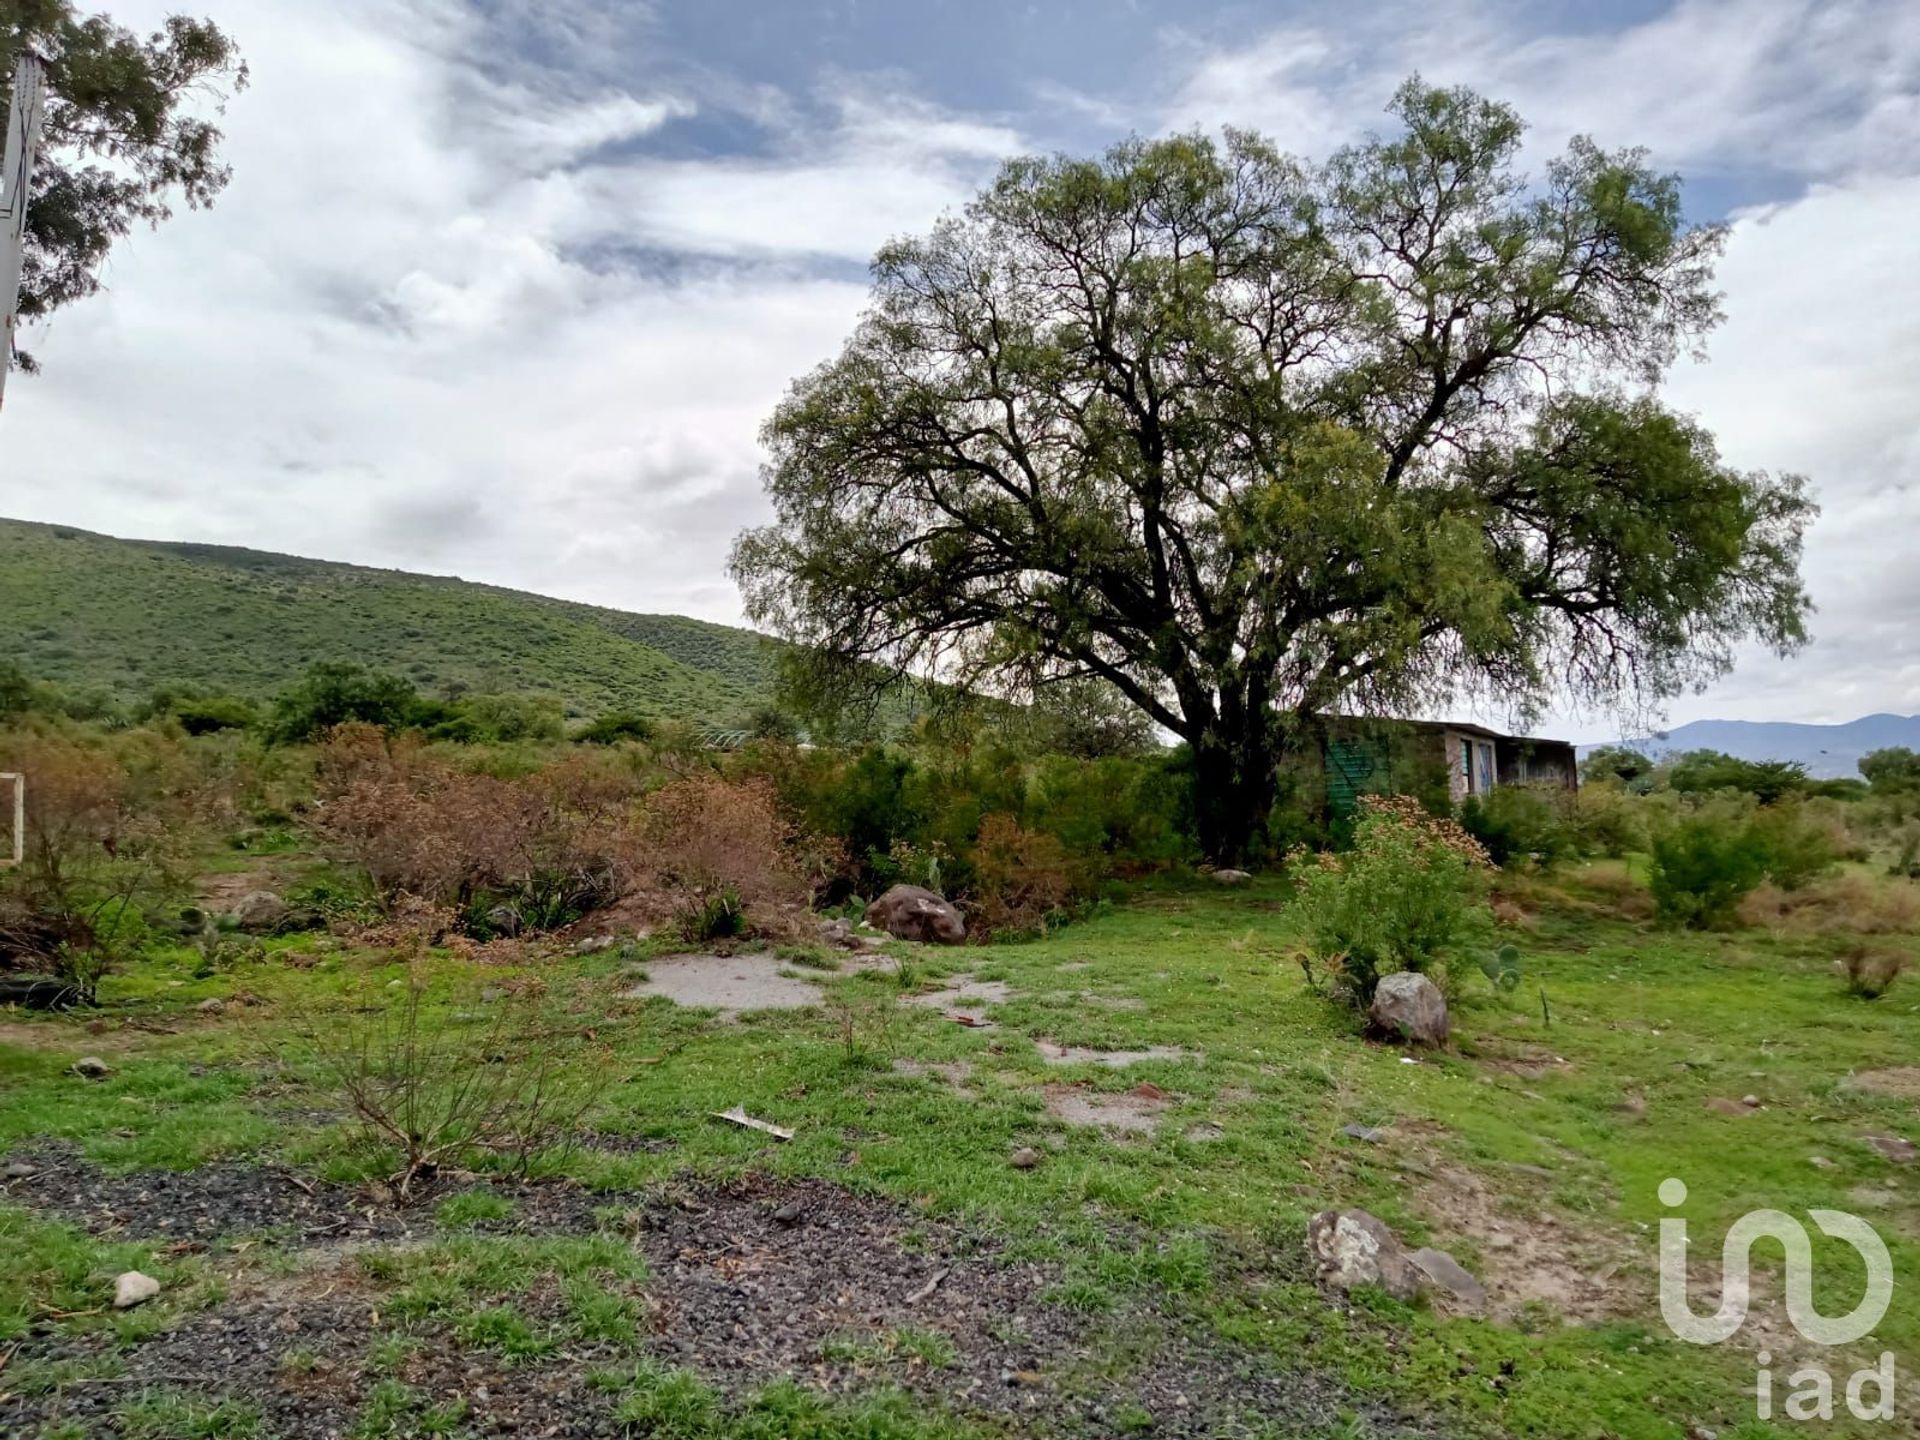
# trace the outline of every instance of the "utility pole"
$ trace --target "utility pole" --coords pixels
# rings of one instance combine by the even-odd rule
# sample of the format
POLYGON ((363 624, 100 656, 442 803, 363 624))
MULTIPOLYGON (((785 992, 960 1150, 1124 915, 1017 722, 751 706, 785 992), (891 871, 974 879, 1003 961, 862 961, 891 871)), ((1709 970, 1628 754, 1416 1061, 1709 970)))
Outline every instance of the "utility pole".
POLYGON ((26 213, 44 111, 44 67, 41 58, 28 48, 19 55, 13 79, 5 138, 4 165, 0 170, 0 405, 4 402, 5 383, 12 367, 24 254, 26 213))

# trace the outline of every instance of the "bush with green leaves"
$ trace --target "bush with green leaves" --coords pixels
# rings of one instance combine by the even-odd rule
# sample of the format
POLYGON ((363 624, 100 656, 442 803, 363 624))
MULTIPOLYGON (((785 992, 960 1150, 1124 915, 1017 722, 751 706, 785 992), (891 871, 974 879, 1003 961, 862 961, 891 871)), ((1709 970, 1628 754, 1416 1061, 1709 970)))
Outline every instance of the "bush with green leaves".
POLYGON ((1477 846, 1416 815, 1418 807, 1396 806, 1390 801, 1363 805, 1348 852, 1310 857, 1297 851, 1290 867, 1299 877, 1294 906, 1308 937, 1313 961, 1334 972, 1341 997, 1358 1006, 1369 1004, 1381 975, 1402 971, 1425 971, 1433 967, 1468 928, 1477 904, 1475 877, 1487 862, 1477 846))
POLYGON ((1766 839, 1736 806, 1711 806, 1691 811, 1669 824, 1653 838, 1649 883, 1658 918, 1667 925, 1700 929, 1723 928, 1733 922, 1738 904, 1768 876, 1769 851, 1766 839))
POLYGON ((1767 877, 1782 890, 1796 891, 1832 872, 1843 857, 1843 843, 1835 826, 1826 822, 1813 803, 1789 801, 1759 809, 1749 823, 1754 838, 1764 852, 1767 877))
POLYGON ((1501 785, 1485 795, 1469 797, 1461 808, 1460 825, 1486 848, 1496 865, 1506 868, 1511 862, 1533 860, 1546 867, 1575 853, 1577 840, 1569 821, 1565 794, 1525 785, 1501 785))
POLYGON ((1805 794, 1810 784, 1805 766, 1796 762, 1752 761, 1710 750, 1694 750, 1678 756, 1667 771, 1667 785, 1679 793, 1702 795, 1725 789, 1751 796, 1766 806, 1790 796, 1805 794))

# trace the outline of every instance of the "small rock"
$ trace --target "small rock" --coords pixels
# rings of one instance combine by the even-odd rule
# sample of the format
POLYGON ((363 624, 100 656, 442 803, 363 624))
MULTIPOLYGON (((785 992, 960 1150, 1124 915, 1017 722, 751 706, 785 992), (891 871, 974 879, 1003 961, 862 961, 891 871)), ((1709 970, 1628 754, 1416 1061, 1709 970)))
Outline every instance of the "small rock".
POLYGON ((1686 1433, 1686 1440, 1718 1440, 1717 1431, 1704 1425, 1695 1424, 1689 1427, 1686 1433))
POLYGON ((249 892, 241 898, 230 913, 229 920, 238 928, 249 933, 270 933, 279 929, 287 920, 290 914, 290 907, 278 894, 265 890, 249 892))
POLYGON ((161 1289, 160 1283, 152 1277, 138 1271, 127 1271, 116 1277, 113 1305, 117 1309, 129 1309, 139 1305, 159 1294, 161 1289))
POLYGON ((1212 871, 1212 879, 1218 884, 1231 886, 1243 884, 1251 880, 1252 876, 1249 872, 1243 870, 1231 868, 1223 868, 1212 871))
POLYGON ((1376 1032, 1419 1046, 1442 1048, 1448 1041, 1449 1021, 1445 999, 1431 980, 1419 973, 1409 971, 1390 974, 1380 979, 1369 1009, 1369 1021, 1376 1032))
POLYGON ((85 1056, 74 1062, 71 1068, 72 1073, 83 1078, 95 1079, 102 1078, 111 1073, 111 1069, 104 1060, 97 1056, 85 1056))
POLYGON ((579 955, 587 955, 611 949, 615 943, 615 937, 609 934, 583 938, 574 946, 574 954, 579 955))
POLYGON ((1042 1158, 1039 1151, 1031 1147, 1022 1146, 1014 1150, 1009 1157, 1009 1163, 1013 1168, 1021 1170, 1032 1170, 1038 1166, 1042 1158))
POLYGON ((1762 1102, 1756 1095, 1748 1094, 1742 1098, 1741 1104, 1750 1109, 1755 1109, 1760 1108, 1762 1102))
POLYGON ((1408 1255, 1408 1261, 1419 1274, 1425 1288, 1467 1309, 1480 1310, 1485 1306, 1488 1297, 1481 1282, 1444 1251, 1424 1246, 1408 1255))
POLYGON ((1624 1094, 1621 1100, 1615 1107, 1616 1112, 1633 1119, 1644 1119, 1648 1112, 1647 1101, 1641 1093, 1631 1091, 1624 1094))
POLYGON ((199 1013, 209 1015, 220 1014, 226 1007, 226 1001, 217 997, 212 997, 198 1003, 194 1008, 199 1013))
POLYGON ((0 1171, 0 1178, 11 1181, 29 1178, 38 1173, 35 1167, 23 1161, 16 1160, 7 1162, 4 1171, 0 1171))
POLYGON ((795 1227, 804 1219, 804 1207, 797 1201, 791 1201, 782 1205, 773 1212, 773 1220, 784 1227, 795 1227))
POLYGON ((1341 1132, 1345 1137, 1371 1144, 1379 1144, 1384 1138, 1384 1133, 1382 1129, 1356 1124, 1345 1125, 1341 1132))
POLYGON ((1321 1284, 1345 1293, 1361 1286, 1374 1286, 1401 1300, 1411 1300, 1417 1292, 1420 1278, 1403 1247, 1387 1226, 1367 1211, 1323 1211, 1309 1221, 1308 1244, 1321 1284))
POLYGON ((1903 1137, 1887 1135, 1864 1135, 1860 1137, 1865 1144, 1890 1161, 1902 1165, 1914 1163, 1917 1154, 1915 1144, 1903 1137))
POLYGON ((1822 1155, 1814 1155, 1809 1157, 1809 1163, 1817 1169, 1828 1170, 1836 1168, 1834 1161, 1822 1155))

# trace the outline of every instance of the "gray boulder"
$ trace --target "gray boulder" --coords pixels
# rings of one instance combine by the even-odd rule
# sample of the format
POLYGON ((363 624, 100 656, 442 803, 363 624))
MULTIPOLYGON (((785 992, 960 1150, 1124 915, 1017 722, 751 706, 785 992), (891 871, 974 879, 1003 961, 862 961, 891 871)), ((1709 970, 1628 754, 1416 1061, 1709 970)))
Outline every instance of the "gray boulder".
POLYGON ((1403 1246, 1384 1223, 1365 1210, 1320 1212, 1308 1224, 1308 1246, 1321 1285, 1345 1293, 1364 1286, 1375 1287, 1398 1299, 1410 1302, 1418 1292, 1421 1279, 1403 1246))
POLYGON ((1447 1252, 1427 1247, 1412 1252, 1407 1259, 1417 1274, 1422 1289, 1449 1304, 1451 1308, 1476 1313, 1484 1311, 1487 1301, 1487 1293, 1481 1282, 1463 1267, 1447 1252))
POLYGON ((1398 972, 1380 978, 1369 1011, 1369 1022, 1377 1032, 1419 1046, 1442 1049, 1448 1042, 1449 1021, 1446 1003, 1438 988, 1426 976, 1413 972, 1398 972))
POLYGON ((290 916, 290 907, 277 893, 261 890, 248 893, 239 900, 230 913, 230 919, 237 928, 249 933, 271 933, 280 928, 290 916))
POLYGON ((1244 870, 1232 868, 1222 868, 1212 871, 1212 879, 1218 884, 1226 886, 1233 886, 1243 884, 1251 880, 1251 873, 1244 870))
POLYGON ((865 923, 899 939, 953 945, 963 943, 966 934, 965 923, 958 909, 933 892, 920 886, 894 885, 868 906, 864 916, 865 923))

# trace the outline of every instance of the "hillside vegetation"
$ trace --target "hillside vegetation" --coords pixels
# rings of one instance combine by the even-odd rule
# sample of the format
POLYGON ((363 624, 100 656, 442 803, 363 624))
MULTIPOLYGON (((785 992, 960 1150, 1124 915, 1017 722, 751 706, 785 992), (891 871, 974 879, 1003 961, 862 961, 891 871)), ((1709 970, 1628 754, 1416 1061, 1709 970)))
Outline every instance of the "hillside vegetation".
POLYGON ((145 696, 158 685, 190 685, 256 697, 272 695, 319 661, 349 660, 404 676, 421 689, 541 692, 559 696, 575 715, 625 709, 660 718, 723 722, 738 719, 771 697, 775 654, 771 642, 750 631, 672 615, 634 614, 462 581, 212 545, 121 540, 64 527, 0 520, 0 654, 67 689, 97 689, 123 701, 145 696))

